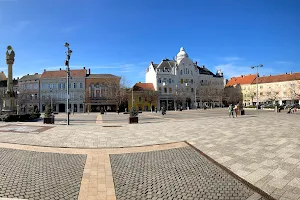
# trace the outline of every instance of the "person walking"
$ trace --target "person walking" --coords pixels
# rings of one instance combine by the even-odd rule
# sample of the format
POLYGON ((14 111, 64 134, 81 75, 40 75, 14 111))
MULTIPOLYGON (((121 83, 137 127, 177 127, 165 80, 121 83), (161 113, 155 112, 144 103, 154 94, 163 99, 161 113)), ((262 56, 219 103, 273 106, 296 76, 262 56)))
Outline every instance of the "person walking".
POLYGON ((234 118, 233 110, 233 106, 231 103, 228 108, 229 113, 229 117, 233 116, 232 117, 234 118))
POLYGON ((238 106, 237 103, 234 107, 234 111, 237 118, 238 112, 238 106))

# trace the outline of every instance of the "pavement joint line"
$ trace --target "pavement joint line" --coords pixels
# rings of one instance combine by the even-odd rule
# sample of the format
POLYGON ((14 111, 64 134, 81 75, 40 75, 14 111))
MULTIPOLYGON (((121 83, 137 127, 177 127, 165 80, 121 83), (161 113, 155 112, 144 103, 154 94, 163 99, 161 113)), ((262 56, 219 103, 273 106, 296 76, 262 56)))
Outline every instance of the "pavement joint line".
POLYGON ((187 141, 184 141, 184 142, 195 150, 200 154, 206 158, 211 162, 227 172, 228 173, 233 177, 237 179, 246 185, 253 190, 261 195, 265 198, 269 200, 277 200, 259 188, 250 183, 227 168, 223 165, 219 163, 215 160, 203 152, 187 141))

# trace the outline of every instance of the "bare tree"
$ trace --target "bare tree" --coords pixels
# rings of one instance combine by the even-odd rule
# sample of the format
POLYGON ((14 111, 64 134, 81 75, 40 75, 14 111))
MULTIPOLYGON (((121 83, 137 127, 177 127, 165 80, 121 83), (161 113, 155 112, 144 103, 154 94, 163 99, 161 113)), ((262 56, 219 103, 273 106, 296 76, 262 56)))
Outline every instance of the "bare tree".
POLYGON ((178 105, 182 106, 183 104, 183 102, 185 102, 187 96, 186 95, 187 93, 184 87, 180 87, 180 85, 178 88, 177 86, 172 94, 175 104, 175 110, 178 106, 178 105))
POLYGON ((117 105, 117 110, 122 104, 125 108, 125 105, 128 101, 128 94, 127 94, 129 87, 130 83, 125 77, 121 77, 120 82, 115 79, 111 79, 107 84, 107 88, 109 89, 109 93, 106 97, 112 100, 115 100, 117 105))
POLYGON ((241 102, 242 102, 243 99, 240 85, 237 85, 235 86, 226 87, 225 90, 225 98, 227 103, 230 104, 235 104, 241 102))
POLYGON ((267 90, 265 92, 265 101, 269 103, 272 102, 272 105, 277 99, 278 101, 279 95, 279 91, 278 91, 272 87, 269 86, 267 90))
POLYGON ((300 100, 300 80, 298 80, 291 84, 290 92, 291 100, 300 100))
POLYGON ((145 96, 146 96, 148 101, 150 104, 150 108, 151 112, 153 111, 152 108, 153 103, 157 101, 158 97, 158 93, 156 91, 152 90, 148 90, 150 89, 146 90, 145 91, 145 96))

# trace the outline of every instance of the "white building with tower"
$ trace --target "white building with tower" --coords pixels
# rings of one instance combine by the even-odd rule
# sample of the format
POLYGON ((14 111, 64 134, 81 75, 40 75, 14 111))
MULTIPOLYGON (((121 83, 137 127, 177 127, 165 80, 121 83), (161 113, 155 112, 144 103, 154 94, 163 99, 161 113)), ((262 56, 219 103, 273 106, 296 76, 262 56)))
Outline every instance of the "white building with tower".
POLYGON ((152 61, 146 70, 146 83, 153 83, 155 90, 159 92, 158 103, 158 108, 164 107, 168 110, 173 110, 181 107, 184 109, 208 106, 222 106, 222 98, 224 87, 224 79, 223 74, 219 68, 216 74, 213 73, 203 66, 198 66, 197 62, 191 60, 183 47, 181 47, 180 50, 175 59, 171 60, 167 59, 162 60, 159 64, 154 64, 152 61))

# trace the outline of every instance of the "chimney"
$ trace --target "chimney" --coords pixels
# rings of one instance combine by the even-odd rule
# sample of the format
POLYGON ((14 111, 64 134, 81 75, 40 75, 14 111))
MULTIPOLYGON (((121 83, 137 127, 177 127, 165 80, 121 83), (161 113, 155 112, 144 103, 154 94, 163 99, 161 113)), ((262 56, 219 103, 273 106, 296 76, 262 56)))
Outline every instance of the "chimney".
POLYGON ((88 70, 88 74, 90 75, 90 67, 88 70))
POLYGON ((46 72, 46 69, 44 69, 44 72, 46 72))
POLYGON ((58 69, 61 71, 61 68, 58 69))
POLYGON ((4 73, 2 70, 1 73, 4 73))
POLYGON ((197 67, 197 60, 195 63, 197 67))
POLYGON ((290 73, 291 76, 292 72, 292 70, 290 73))
POLYGON ((17 80, 19 80, 19 77, 17 77, 17 80))
POLYGON ((153 61, 151 61, 151 65, 153 65, 153 61))
POLYGON ((287 72, 286 73, 287 75, 287 72))
POLYGON ((82 68, 85 69, 85 67, 82 68))
POLYGON ((26 75, 29 76, 29 74, 26 75))
POLYGON ((38 75, 38 73, 35 73, 35 75, 38 75))
POLYGON ((241 75, 242 79, 244 76, 245 75, 241 75))

